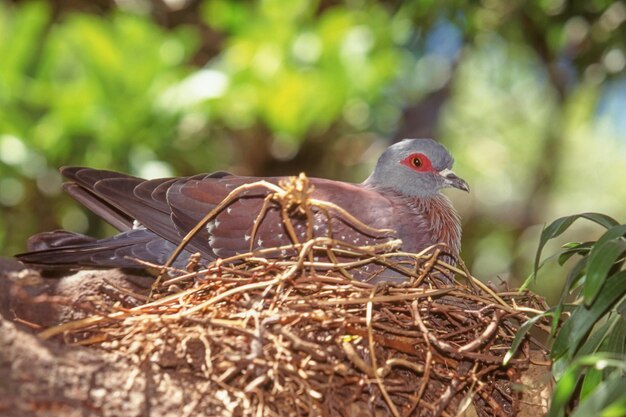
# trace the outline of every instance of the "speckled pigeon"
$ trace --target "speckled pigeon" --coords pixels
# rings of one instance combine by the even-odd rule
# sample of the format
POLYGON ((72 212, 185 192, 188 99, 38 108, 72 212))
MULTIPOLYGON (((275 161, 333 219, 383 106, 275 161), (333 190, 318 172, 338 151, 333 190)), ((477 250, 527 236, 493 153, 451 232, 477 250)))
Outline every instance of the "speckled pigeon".
MULTIPOLYGON (((161 265, 165 263, 185 235, 195 226, 233 190, 243 184, 256 182, 262 178, 239 176, 223 172, 185 177, 147 180, 115 172, 77 167, 65 167, 60 172, 72 182, 64 183, 64 190, 86 207, 120 230, 119 234, 101 240, 62 230, 38 234, 29 239, 29 252, 18 255, 20 261, 45 269, 83 267, 108 267, 141 268, 135 258, 161 265)), ((446 243, 452 256, 457 256, 460 249, 461 228, 459 218, 448 199, 440 193, 441 189, 451 186, 469 192, 468 184, 451 171, 453 159, 444 147, 431 139, 406 139, 387 148, 379 159, 373 172, 361 185, 324 179, 310 178, 313 198, 330 202, 346 210, 363 223, 373 228, 395 230, 394 234, 365 231, 346 219, 333 215, 330 222, 334 238, 358 245, 381 243, 393 238, 401 238, 403 251, 417 252, 436 243, 446 243)), ((273 204, 260 220, 255 234, 252 229, 269 191, 260 187, 246 191, 221 211, 194 236, 177 259, 173 266, 184 267, 192 253, 200 253, 202 258, 208 261, 248 252, 251 246, 255 249, 288 245, 292 242, 281 219, 278 206, 273 204)), ((380 270, 368 271, 369 265, 350 271, 360 280, 397 280, 397 274, 386 277, 380 270)), ((328 236, 329 219, 320 210, 314 210, 313 236, 328 236)), ((306 219, 293 214, 292 222, 300 241, 306 236, 306 219)), ((263 178, 270 183, 279 183, 281 177, 263 178)), ((291 256, 293 252, 283 251, 279 256, 291 256)))

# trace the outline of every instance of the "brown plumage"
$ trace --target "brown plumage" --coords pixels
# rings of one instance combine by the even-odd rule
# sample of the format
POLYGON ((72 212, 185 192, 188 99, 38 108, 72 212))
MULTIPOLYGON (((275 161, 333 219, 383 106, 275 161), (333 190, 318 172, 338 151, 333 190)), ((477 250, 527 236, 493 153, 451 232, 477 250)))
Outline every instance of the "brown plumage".
MULTIPOLYGON (((45 268, 93 266, 100 267, 140 267, 132 257, 159 264, 165 263, 182 238, 233 190, 243 184, 255 182, 260 178, 235 176, 224 172, 189 177, 146 180, 114 172, 75 167, 63 168, 62 172, 71 182, 65 184, 65 190, 82 204, 121 231, 118 235, 100 240, 64 231, 49 232, 33 236, 29 241, 29 252, 18 256, 23 262, 45 268)), ((375 229, 392 229, 394 233, 383 233, 366 230, 334 213, 330 222, 334 238, 358 245, 381 243, 393 238, 402 239, 402 250, 416 252, 437 243, 445 243, 453 256, 459 255, 461 234, 459 218, 449 201, 439 190, 448 185, 468 191, 467 184, 451 172, 452 159, 442 146, 431 140, 415 139, 401 142, 388 148, 381 157, 373 174, 362 185, 315 178, 310 180, 313 189, 311 197, 336 204, 353 215, 361 222, 375 229)), ((291 242, 276 205, 271 206, 260 222, 252 243, 252 228, 268 190, 256 188, 244 192, 196 234, 174 264, 182 268, 191 253, 199 252, 204 260, 208 260, 248 252, 251 242, 254 249, 287 245, 291 242)), ((398 276, 392 272, 364 267, 351 271, 360 279, 393 280, 398 276)), ((313 236, 327 236, 329 224, 326 214, 314 209, 313 236)), ((306 222, 302 216, 294 215, 292 221, 300 241, 306 237, 306 222)), ((276 185, 282 178, 263 178, 276 185)), ((280 256, 294 255, 293 251, 285 250, 280 256)))

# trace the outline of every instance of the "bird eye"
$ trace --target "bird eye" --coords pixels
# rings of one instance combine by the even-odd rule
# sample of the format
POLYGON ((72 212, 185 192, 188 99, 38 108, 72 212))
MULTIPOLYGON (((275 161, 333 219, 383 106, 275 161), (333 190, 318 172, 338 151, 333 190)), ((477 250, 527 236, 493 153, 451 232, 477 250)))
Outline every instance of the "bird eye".
POLYGON ((429 159, 426 155, 419 153, 414 153, 408 156, 407 156, 400 162, 405 166, 417 172, 428 172, 433 170, 431 161, 429 159))

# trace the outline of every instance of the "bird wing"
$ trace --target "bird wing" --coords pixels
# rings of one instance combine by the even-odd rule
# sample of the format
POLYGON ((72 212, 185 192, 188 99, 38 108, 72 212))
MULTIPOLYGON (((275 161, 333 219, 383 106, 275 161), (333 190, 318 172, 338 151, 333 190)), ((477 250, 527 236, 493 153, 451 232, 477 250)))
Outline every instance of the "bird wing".
MULTIPOLYGON (((265 202, 270 190, 261 186, 249 187, 260 179, 277 185, 284 177, 262 178, 236 176, 221 172, 188 177, 147 180, 114 172, 83 168, 70 167, 62 170, 63 174, 74 182, 66 187, 78 201, 123 231, 131 231, 138 227, 146 229, 151 234, 136 232, 132 234, 123 233, 114 240, 98 241, 112 250, 101 253, 118 258, 130 256, 153 261, 163 261, 165 251, 172 251, 175 246, 163 242, 158 244, 158 236, 175 245, 238 187, 248 184, 249 188, 241 192, 194 235, 185 248, 188 253, 199 252, 206 258, 227 257, 246 252, 252 249, 286 246, 292 243, 287 227, 283 221, 279 204, 275 201, 265 202), (255 235, 252 230, 258 217, 259 222, 255 235)), ((393 204, 379 192, 357 185, 322 179, 312 179, 312 198, 332 203, 350 213, 361 222, 373 228, 386 229, 393 227, 393 204)), ((334 209, 324 210, 312 206, 313 222, 310 226, 314 237, 328 236, 331 230, 334 238, 358 245, 368 245, 389 239, 389 234, 372 232, 334 209)), ((307 218, 296 210, 291 210, 289 218, 299 242, 307 239, 307 218)), ((97 242, 92 243, 87 251, 92 258, 102 264, 109 259, 100 259, 96 252, 97 242)), ((295 250, 284 250, 279 256, 295 255, 295 250)))
MULTIPOLYGON (((278 247, 293 243, 281 216, 280 205, 274 201, 269 202, 264 210, 265 197, 270 193, 266 188, 259 186, 244 191, 234 200, 220 211, 196 236, 196 245, 208 244, 215 256, 226 257, 247 252, 251 249, 278 247), (258 217, 259 224, 253 237, 253 228, 258 217)), ((181 180, 171 186, 167 193, 167 200, 172 212, 172 218, 178 229, 188 231, 198 223, 208 212, 212 210, 232 191, 242 185, 258 181, 258 178, 232 176, 220 179, 207 179, 181 180)), ((353 214, 361 222, 373 228, 390 228, 393 209, 391 202, 379 193, 357 185, 321 179, 310 179, 313 187, 312 198, 330 202, 353 214)), ((390 237, 385 233, 373 233, 358 227, 356 223, 341 215, 338 211, 329 209, 329 219, 325 212, 314 206, 312 208, 313 221, 311 226, 314 237, 328 236, 330 228, 334 238, 360 245, 371 244, 390 237)), ((307 217, 295 210, 291 210, 289 218, 299 242, 307 239, 307 217)), ((276 184, 285 178, 264 178, 265 181, 276 184)), ((291 255, 293 251, 284 251, 281 256, 291 255)))
MULTIPOLYGON (((66 190, 72 190, 71 195, 88 208, 122 231, 139 226, 143 227, 166 240, 178 244, 182 238, 193 226, 184 229, 178 226, 167 196, 170 189, 174 189, 184 183, 194 183, 198 181, 218 181, 231 175, 227 173, 221 172, 178 178, 166 178, 147 180, 110 171, 98 170, 89 168, 69 167, 62 169, 63 175, 74 182, 65 185, 66 190)), ((190 243, 189 249, 200 252, 204 255, 210 257, 215 256, 208 246, 206 240, 202 241, 200 236, 196 236, 190 243)), ((228 193, 224 187, 217 187, 216 198, 221 199, 228 193)), ((205 206, 210 210, 212 206, 205 206)))

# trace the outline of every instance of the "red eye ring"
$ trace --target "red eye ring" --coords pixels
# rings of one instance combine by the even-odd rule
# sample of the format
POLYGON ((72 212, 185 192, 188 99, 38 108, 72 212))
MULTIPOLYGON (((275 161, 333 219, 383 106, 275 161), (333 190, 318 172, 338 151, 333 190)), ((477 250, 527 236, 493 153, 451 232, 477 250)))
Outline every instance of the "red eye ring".
POLYGON ((414 153, 404 158, 400 163, 413 170, 419 172, 429 172, 434 171, 434 169, 431 162, 427 156, 421 153, 414 153))

